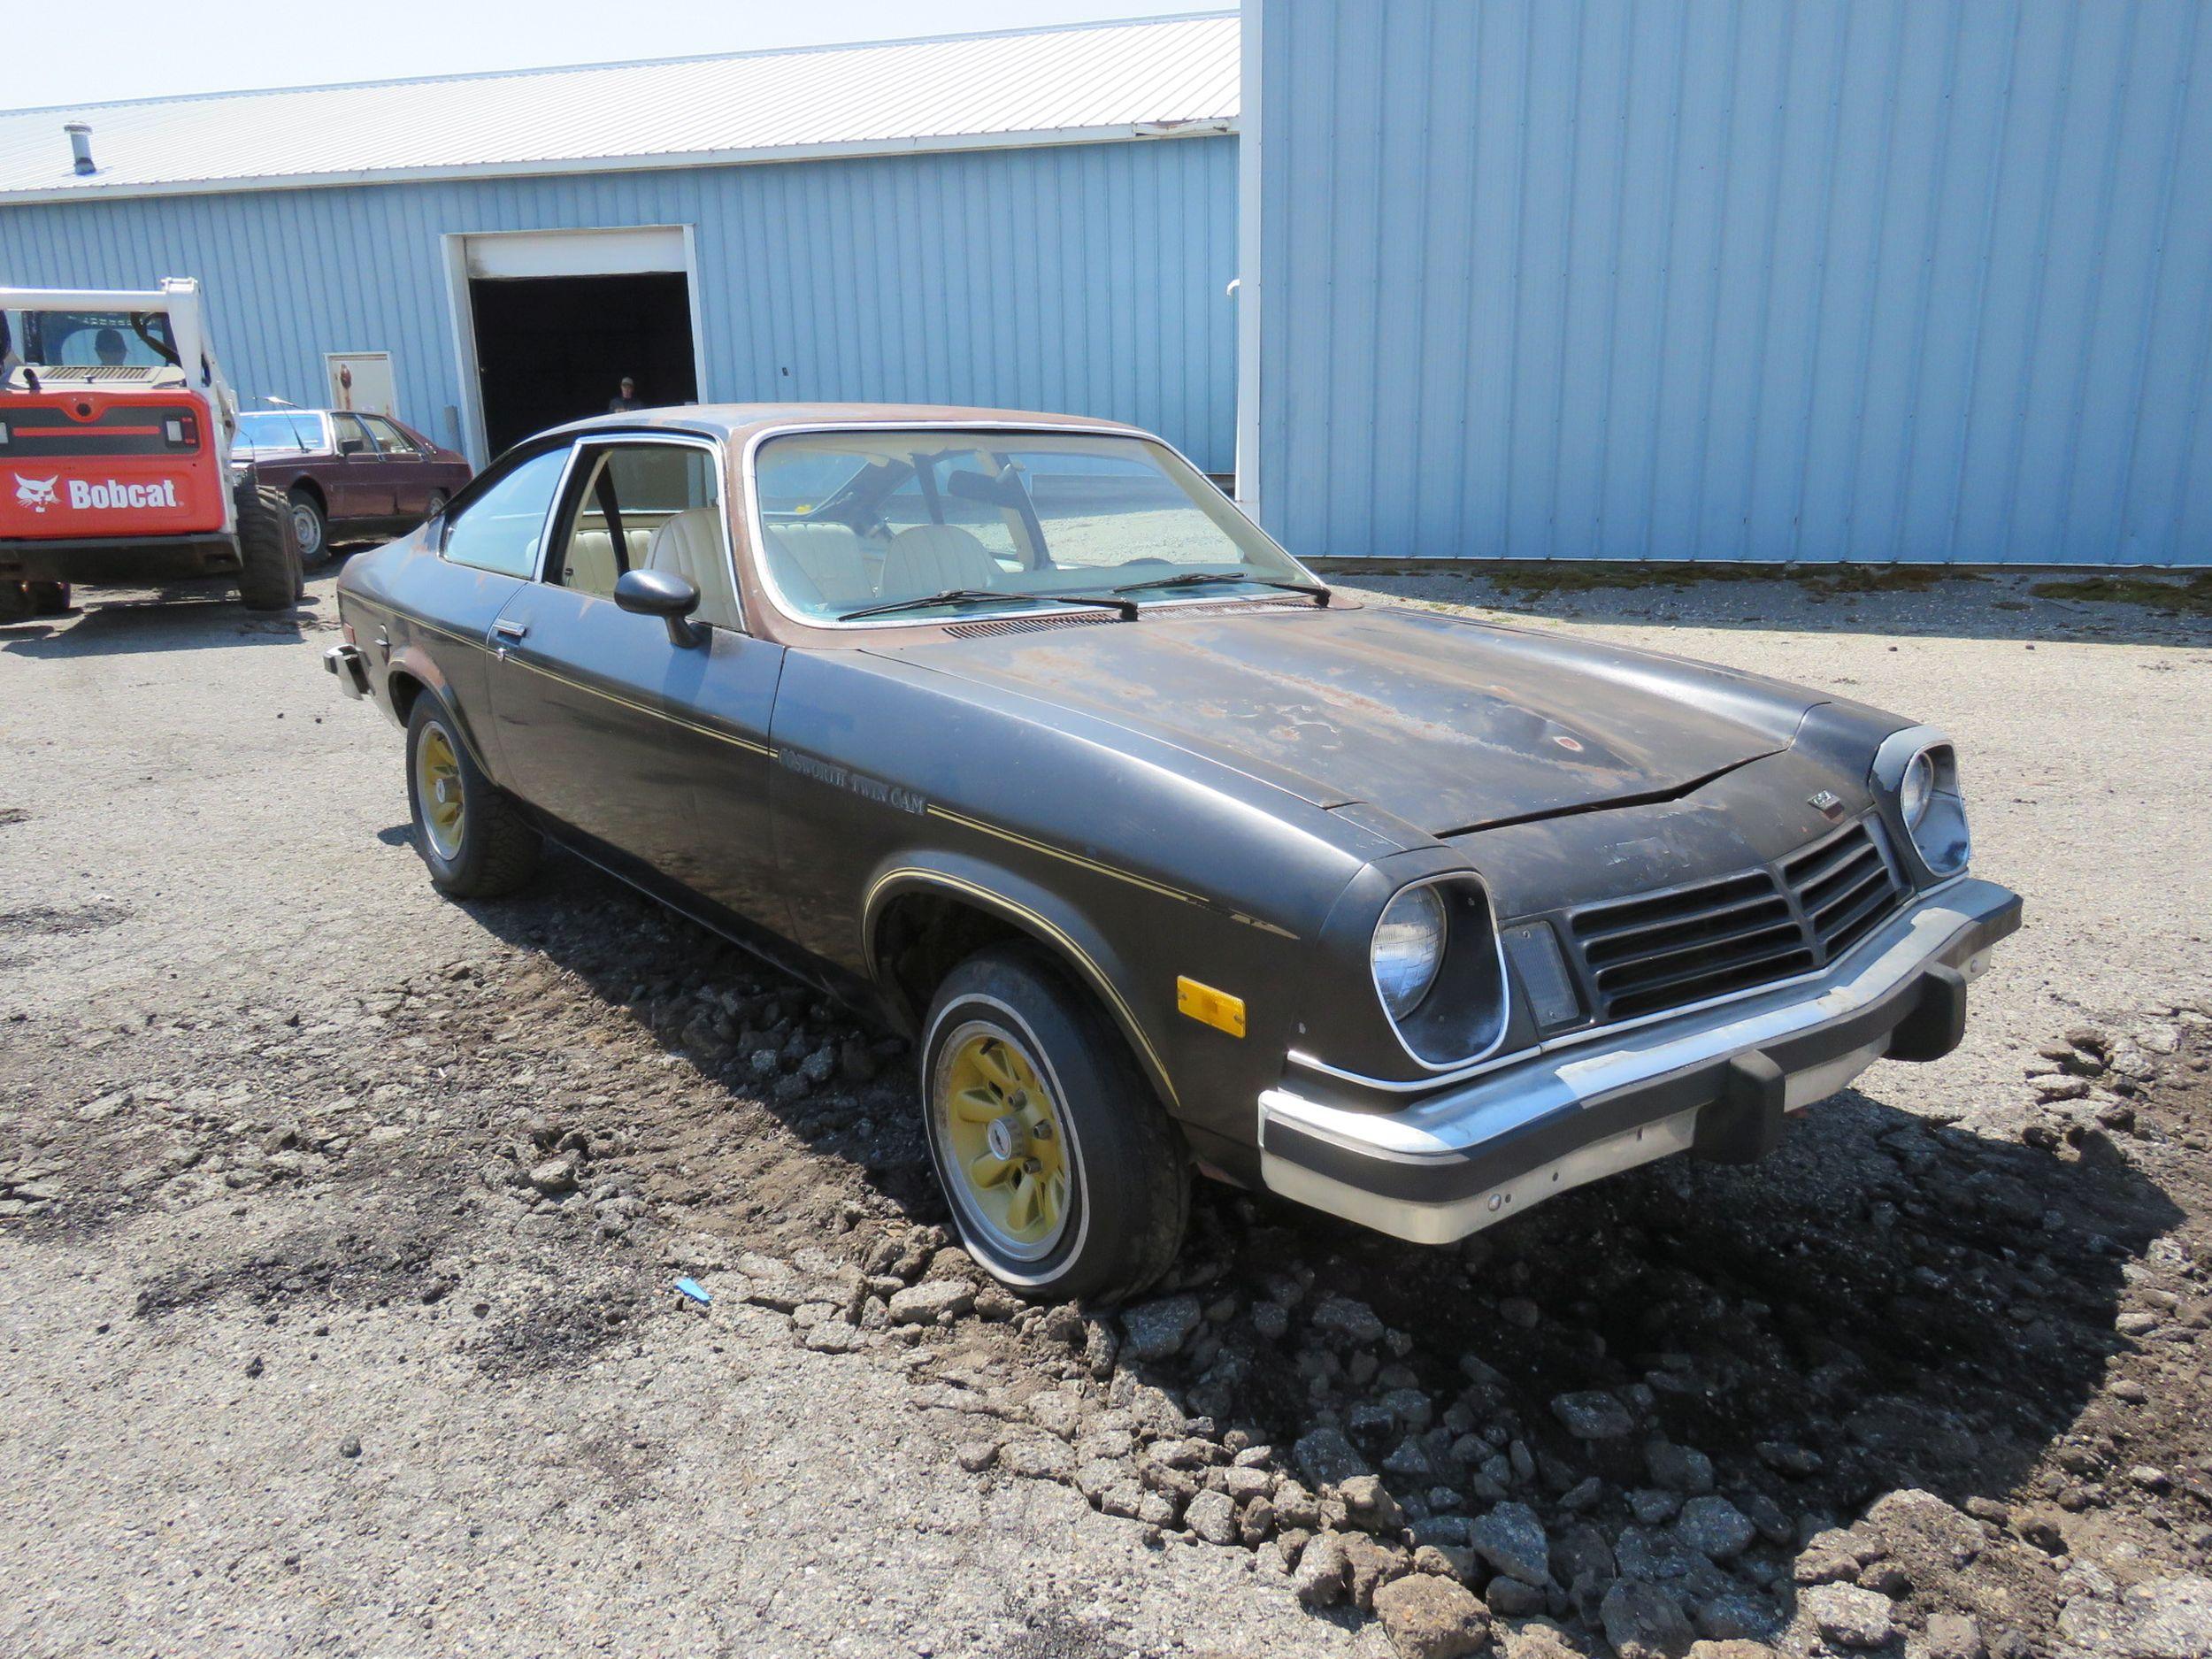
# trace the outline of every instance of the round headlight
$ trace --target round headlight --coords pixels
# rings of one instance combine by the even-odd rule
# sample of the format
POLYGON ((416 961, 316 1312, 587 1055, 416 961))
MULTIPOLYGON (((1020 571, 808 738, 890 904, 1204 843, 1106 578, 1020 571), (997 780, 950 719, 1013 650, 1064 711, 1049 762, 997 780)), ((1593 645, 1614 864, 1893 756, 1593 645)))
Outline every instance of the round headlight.
POLYGON ((1936 781, 1935 764, 1930 751, 1924 750, 1913 757, 1903 775, 1899 789, 1899 808, 1908 829, 1916 831, 1925 816, 1935 792, 1936 781))
POLYGON ((1446 915, 1443 902, 1432 886, 1409 887, 1395 895, 1386 907, 1374 933, 1371 954, 1374 980, 1386 1008, 1394 1020, 1402 1019, 1417 1008, 1433 983, 1445 950, 1446 915))

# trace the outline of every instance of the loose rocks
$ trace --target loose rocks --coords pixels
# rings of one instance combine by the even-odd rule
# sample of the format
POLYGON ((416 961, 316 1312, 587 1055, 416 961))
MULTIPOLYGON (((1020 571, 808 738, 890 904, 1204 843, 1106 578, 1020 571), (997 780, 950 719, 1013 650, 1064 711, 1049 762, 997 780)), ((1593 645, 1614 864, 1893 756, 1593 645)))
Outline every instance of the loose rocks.
POLYGON ((1602 1389, 1562 1394, 1550 1402, 1552 1412, 1571 1434, 1584 1440, 1617 1439, 1633 1432, 1636 1422, 1625 1405, 1614 1394, 1602 1389))
POLYGON ((1696 1638, 1677 1601, 1656 1586, 1639 1580, 1624 1579, 1615 1584, 1601 1601, 1599 1617, 1606 1636, 1622 1659, 1682 1659, 1696 1638))
POLYGON ((1850 1585, 1831 1584, 1807 1589, 1800 1597, 1801 1610, 1812 1620, 1824 1640, 1846 1647, 1868 1648, 1885 1646, 1894 1632, 1891 1601, 1880 1594, 1850 1585))
POLYGON ((1156 1300, 1127 1310, 1120 1316, 1123 1331, 1122 1357, 1139 1362, 1161 1361, 1175 1354, 1198 1328, 1203 1317, 1197 1297, 1186 1294, 1156 1300))
POLYGON ((1385 1585, 1375 1593, 1374 1609, 1402 1659, 1460 1659, 1486 1647, 1489 1638, 1489 1619, 1481 1604, 1464 1588, 1444 1578, 1417 1574, 1385 1585))
POLYGON ((1471 1527, 1468 1543, 1496 1572, 1529 1583, 1540 1585, 1548 1578, 1549 1544, 1543 1524, 1533 1509, 1521 1502, 1507 1502, 1497 1504, 1471 1527))
POLYGON ((888 1312, 894 1325, 925 1325, 936 1323, 943 1317, 956 1317, 972 1305, 975 1293, 972 1286, 957 1279, 938 1279, 904 1287, 889 1297, 888 1312))

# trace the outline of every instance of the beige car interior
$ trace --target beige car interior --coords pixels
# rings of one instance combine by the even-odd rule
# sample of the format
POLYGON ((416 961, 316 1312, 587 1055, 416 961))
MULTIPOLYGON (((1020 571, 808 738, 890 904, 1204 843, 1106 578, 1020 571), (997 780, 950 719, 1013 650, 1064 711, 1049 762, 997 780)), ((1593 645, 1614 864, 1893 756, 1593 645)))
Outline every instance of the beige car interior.
POLYGON ((832 523, 793 523, 767 527, 769 560, 781 590, 800 603, 834 610, 856 608, 956 588, 987 589, 1001 586, 1006 569, 972 533, 956 525, 920 524, 898 530, 880 554, 849 526, 832 523))
POLYGON ((582 491, 580 503, 554 577, 561 585, 599 597, 611 597, 618 578, 626 570, 657 568, 690 580, 702 596, 693 619, 725 628, 737 628, 741 622, 709 454, 687 446, 625 445, 611 447, 597 459, 582 491), (621 527, 619 556, 603 497, 611 495, 621 527))

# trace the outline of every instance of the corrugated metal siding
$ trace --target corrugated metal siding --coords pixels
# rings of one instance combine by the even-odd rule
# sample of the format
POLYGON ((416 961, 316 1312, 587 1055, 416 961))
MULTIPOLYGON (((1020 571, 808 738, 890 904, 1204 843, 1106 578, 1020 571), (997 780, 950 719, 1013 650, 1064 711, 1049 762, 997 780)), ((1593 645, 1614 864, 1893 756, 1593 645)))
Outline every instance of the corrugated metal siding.
POLYGON ((854 399, 990 404, 1122 418, 1161 432, 1209 471, 1233 465, 1235 317, 1224 288, 1235 269, 1236 140, 1193 138, 565 178, 357 187, 0 208, 0 281, 47 286, 151 287, 162 275, 196 275, 205 282, 225 368, 249 402, 271 394, 311 405, 326 402, 324 352, 390 349, 405 417, 450 441, 445 410, 460 403, 441 237, 449 233, 682 223, 695 226, 706 401, 854 399))
POLYGON ((347 176, 629 158, 665 165, 670 157, 838 145, 930 146, 982 136, 1234 121, 1239 100, 1239 23, 1232 13, 644 62, 0 111, 0 193, 39 191, 88 196, 347 176), (77 177, 62 126, 70 119, 88 121, 98 173, 77 177))
POLYGON ((1265 521, 1303 553, 1521 557, 2193 564, 2212 563, 2212 9, 2195 0, 1804 0, 1785 6, 1748 0, 1396 0, 1386 8, 1325 0, 1262 0, 1259 496, 1265 521))

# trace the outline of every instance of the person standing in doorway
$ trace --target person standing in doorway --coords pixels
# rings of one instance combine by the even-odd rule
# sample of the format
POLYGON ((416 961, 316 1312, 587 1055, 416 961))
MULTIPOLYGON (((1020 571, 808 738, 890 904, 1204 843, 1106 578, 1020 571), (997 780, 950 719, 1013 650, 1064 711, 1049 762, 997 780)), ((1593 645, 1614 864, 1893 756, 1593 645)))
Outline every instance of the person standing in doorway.
POLYGON ((623 412, 638 410, 644 406, 635 394, 635 383, 632 378, 626 376, 620 380, 618 395, 609 402, 607 407, 608 412, 623 412))

